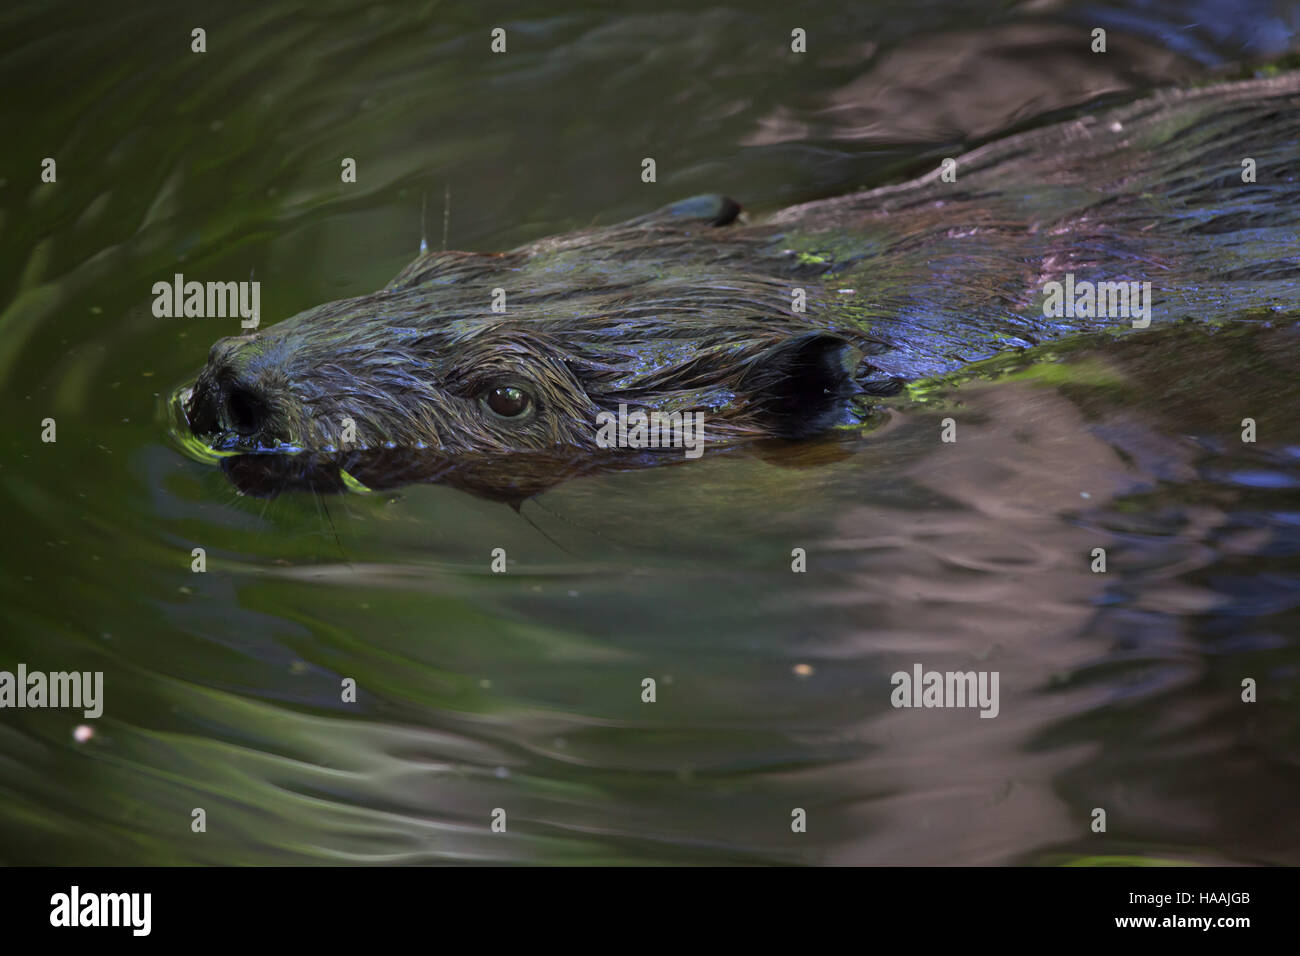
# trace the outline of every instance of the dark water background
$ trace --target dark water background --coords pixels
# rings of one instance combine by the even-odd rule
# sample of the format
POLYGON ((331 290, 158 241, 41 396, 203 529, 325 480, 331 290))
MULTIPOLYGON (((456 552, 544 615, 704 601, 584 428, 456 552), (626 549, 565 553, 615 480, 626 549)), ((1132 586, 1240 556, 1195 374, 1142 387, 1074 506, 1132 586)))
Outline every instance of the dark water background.
POLYGON ((983 139, 1169 83, 1294 62, 1300 7, 1275 3, 908 3, 859 4, 515 3, 497 13, 487 4, 9 4, 0 13, 5 147, 0 155, 0 493, 4 517, 0 668, 104 670, 105 716, 91 723, 72 711, 0 710, 0 863, 531 862, 1059 863, 1096 861, 1300 863, 1300 402, 1294 329, 1177 327, 1014 357, 925 393, 856 446, 710 457, 693 465, 573 480, 515 511, 443 486, 370 496, 239 498, 218 471, 184 457, 168 432, 164 404, 234 321, 153 317, 151 287, 159 279, 260 280, 265 321, 381 286, 416 254, 426 194, 429 244, 440 246, 448 191, 450 248, 493 251, 594 222, 613 223, 697 192, 726 191, 755 212, 901 177, 983 139), (1001 715, 891 709, 889 674, 919 661, 936 670, 993 669, 1001 674, 1001 715), (937 443, 939 420, 961 408, 958 444, 937 443), (1105 58, 1086 51, 1093 26, 1111 31, 1105 58), (493 26, 508 29, 508 54, 488 53, 493 26), (808 30, 809 54, 788 53, 794 26, 808 30), (38 182, 43 157, 58 159, 58 183, 38 182), (644 155, 657 157, 659 183, 639 181, 644 155), (343 156, 358 160, 359 182, 338 181, 343 156), (359 703, 340 703, 341 678, 358 681, 359 703), (1094 547, 1108 549, 1108 573, 1088 571, 1094 547), (1241 418, 1257 419, 1259 442, 1240 442, 1241 418), (1239 701, 1244 677, 1259 681, 1259 703, 1239 701), (510 555, 508 574, 489 572, 492 548, 510 555), (1108 810, 1106 834, 1089 831, 1092 807, 1108 810), (794 547, 808 549, 808 573, 790 573, 794 547), (194 26, 207 29, 207 54, 189 52, 194 26), (39 441, 43 418, 58 420, 57 444, 39 441), (658 702, 641 703, 642 678, 658 680, 658 702), (808 811, 808 833, 791 833, 793 807, 808 811), (196 546, 208 550, 207 574, 189 571, 196 546), (488 832, 496 807, 507 810, 508 832, 488 832), (190 832, 193 808, 206 809, 207 833, 190 832))

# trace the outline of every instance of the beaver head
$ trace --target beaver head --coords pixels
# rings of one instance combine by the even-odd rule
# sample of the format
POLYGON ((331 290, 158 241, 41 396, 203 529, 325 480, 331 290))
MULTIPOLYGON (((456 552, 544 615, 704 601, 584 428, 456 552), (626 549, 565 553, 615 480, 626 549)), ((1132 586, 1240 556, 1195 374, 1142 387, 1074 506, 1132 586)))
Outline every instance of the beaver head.
POLYGON ((721 197, 701 197, 621 225, 580 231, 501 254, 442 252, 423 255, 378 293, 318 306, 256 334, 218 340, 184 407, 191 429, 215 449, 243 454, 340 452, 348 450, 429 449, 453 457, 597 449, 600 412, 703 413, 705 441, 713 445, 760 437, 801 438, 852 418, 851 400, 862 391, 855 378, 870 342, 860 332, 819 329, 792 308, 792 256, 780 248, 778 232, 732 227, 740 207, 721 197))

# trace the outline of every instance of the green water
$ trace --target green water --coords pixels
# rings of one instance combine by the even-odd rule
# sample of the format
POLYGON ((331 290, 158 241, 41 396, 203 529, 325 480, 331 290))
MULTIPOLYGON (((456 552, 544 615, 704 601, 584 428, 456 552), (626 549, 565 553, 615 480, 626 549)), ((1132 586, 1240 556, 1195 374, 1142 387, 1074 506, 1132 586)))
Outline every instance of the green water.
POLYGON ((447 487, 420 485, 373 496, 246 498, 169 437, 165 402, 234 320, 154 318, 151 285, 178 272, 200 281, 258 279, 266 322, 384 285, 420 245, 492 251, 595 222, 614 223, 694 193, 725 191, 756 212, 897 178, 966 145, 1097 101, 1286 58, 1296 48, 1297 7, 1278 4, 1064 6, 1048 16, 1011 5, 902 3, 712 6, 661 4, 252 5, 234 13, 185 4, 7 6, 0 16, 6 147, 0 155, 0 489, 4 518, 0 667, 104 672, 104 717, 92 721, 71 710, 0 710, 0 863, 1059 863, 1118 857, 1157 862, 1299 863, 1300 407, 1291 327, 1171 328, 1035 351, 912 393, 863 442, 715 456, 684 466, 571 480, 515 511, 447 487), (919 661, 934 670, 998 670, 1000 715, 890 708, 890 675, 919 661), (1113 31, 1106 61, 1078 55, 1073 38, 1099 22, 1113 31), (964 430, 954 446, 933 439, 954 407, 964 430), (791 28, 808 30, 810 54, 787 55, 791 28), (508 53, 488 52, 492 27, 508 30, 508 53), (642 156, 658 158, 658 183, 640 182, 642 156), (341 158, 357 159, 358 182, 340 182, 341 158), (57 159, 57 183, 39 182, 43 158, 57 159), (192 28, 207 29, 207 53, 190 52, 192 28), (1242 679, 1258 682, 1258 703, 1241 703, 1242 679), (1096 547, 1108 551, 1106 574, 1088 570, 1096 547), (1108 810, 1106 834, 1089 829, 1095 807, 1108 810), (807 573, 791 573, 793 548, 807 551, 807 573), (807 811, 807 833, 791 832, 792 809, 807 811), (1258 441, 1240 441, 1244 417, 1257 421, 1258 441), (207 572, 191 572, 193 548, 206 549, 207 572), (41 442, 43 419, 57 421, 57 443, 41 442), (509 556, 506 574, 490 570, 495 548, 509 556))

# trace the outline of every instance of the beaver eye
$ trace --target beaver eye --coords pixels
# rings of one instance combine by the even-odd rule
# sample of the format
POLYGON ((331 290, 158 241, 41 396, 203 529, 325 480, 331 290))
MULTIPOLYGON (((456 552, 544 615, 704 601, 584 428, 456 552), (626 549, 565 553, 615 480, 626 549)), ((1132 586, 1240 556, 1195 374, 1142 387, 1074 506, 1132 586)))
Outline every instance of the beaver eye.
POLYGON ((487 393, 484 400, 490 410, 499 417, 506 418, 517 418, 526 412, 532 405, 532 400, 528 393, 514 386, 502 386, 493 389, 487 393))

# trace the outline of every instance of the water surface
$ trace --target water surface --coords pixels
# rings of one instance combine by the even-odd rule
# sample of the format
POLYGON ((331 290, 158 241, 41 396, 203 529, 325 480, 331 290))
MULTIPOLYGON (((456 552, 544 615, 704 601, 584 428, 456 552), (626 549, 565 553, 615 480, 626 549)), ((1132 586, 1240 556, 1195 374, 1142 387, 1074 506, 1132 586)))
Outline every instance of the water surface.
POLYGON ((967 5, 901 3, 716 6, 657 4, 400 5, 264 4, 236 13, 183 4, 10 6, 0 16, 7 141, 0 169, 0 383, 6 410, 0 473, 5 520, 0 668, 103 670, 106 713, 93 723, 70 711, 0 711, 0 861, 8 863, 693 863, 1052 864, 1099 860, 1300 863, 1297 672, 1300 661, 1300 412, 1294 328, 1262 321, 1224 329, 1187 325, 1030 351, 913 391, 861 439, 718 455, 688 465, 574 479, 515 510, 439 485, 368 495, 241 498, 217 470, 189 459, 169 434, 166 401, 234 322, 154 318, 150 288, 159 279, 260 280, 266 321, 382 286, 428 243, 489 252, 594 222, 613 223, 697 192, 726 191, 754 211, 894 180, 986 138, 1165 85, 1293 62, 1298 8, 1268 3, 967 5), (999 671, 1000 715, 890 708, 890 674, 920 661, 929 669, 999 671), (1104 60, 1079 51, 1095 24, 1112 34, 1104 60), (959 442, 939 443, 940 420, 959 412, 959 442), (809 55, 787 53, 792 27, 809 31, 809 55), (508 30, 508 55, 488 54, 490 28, 508 30), (58 183, 38 183, 43 157, 58 158, 58 183), (642 156, 658 158, 659 183, 640 182, 642 156), (208 30, 208 53, 188 51, 193 26, 208 30), (342 157, 358 160, 358 183, 339 182, 342 157), (1108 809, 1107 834, 1089 831, 1093 807, 1108 809), (1258 681, 1259 703, 1240 702, 1242 679, 1258 681), (58 443, 39 441, 43 418, 57 420, 58 443), (791 833, 791 809, 807 810, 808 832, 791 833), (207 550, 207 573, 191 573, 192 548, 207 550), (489 832, 494 808, 507 811, 507 833, 489 832), (508 573, 489 570, 494 548, 506 549, 508 573), (340 701, 342 679, 358 682, 357 703, 340 701), (194 807, 207 811, 207 833, 190 831, 194 807), (1108 552, 1107 573, 1090 571, 1095 547, 1108 552), (1245 417, 1257 421, 1258 442, 1240 441, 1245 417), (807 551, 807 573, 790 571, 794 548, 807 551), (641 702, 645 677, 657 681, 657 702, 641 702))

